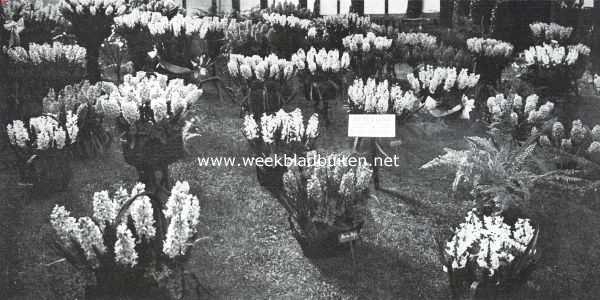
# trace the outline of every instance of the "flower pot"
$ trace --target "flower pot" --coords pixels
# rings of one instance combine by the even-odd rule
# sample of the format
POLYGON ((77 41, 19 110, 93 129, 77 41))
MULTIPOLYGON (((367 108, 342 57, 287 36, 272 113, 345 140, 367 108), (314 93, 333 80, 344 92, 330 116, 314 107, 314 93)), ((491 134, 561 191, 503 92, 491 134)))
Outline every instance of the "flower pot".
POLYGON ((342 222, 331 225, 318 222, 307 221, 300 225, 302 233, 300 232, 292 226, 293 234, 300 245, 305 257, 310 258, 324 258, 342 255, 350 250, 350 244, 340 242, 340 234, 353 231, 360 233, 363 223, 354 226, 342 222))
POLYGON ((123 155, 126 162, 136 168, 140 181, 145 184, 151 190, 159 185, 165 188, 169 187, 169 179, 168 166, 172 163, 184 157, 184 151, 181 131, 177 134, 167 137, 167 141, 162 143, 160 139, 151 137, 148 135, 137 134, 131 139, 121 141, 123 155))
POLYGON ((278 193, 282 191, 283 186, 283 182, 282 178, 284 174, 287 170, 287 168, 283 166, 271 167, 260 167, 256 167, 257 178, 260 185, 264 187, 271 192, 278 193))

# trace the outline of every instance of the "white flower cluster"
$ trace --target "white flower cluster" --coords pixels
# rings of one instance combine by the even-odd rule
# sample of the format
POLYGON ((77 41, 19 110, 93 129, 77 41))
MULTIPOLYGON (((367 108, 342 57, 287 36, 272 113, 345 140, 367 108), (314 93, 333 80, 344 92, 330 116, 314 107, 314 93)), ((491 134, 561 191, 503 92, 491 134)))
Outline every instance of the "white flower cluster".
POLYGON ((42 116, 29 119, 29 129, 26 128, 24 123, 20 120, 16 120, 6 126, 10 144, 24 149, 30 147, 35 150, 62 149, 67 145, 67 138, 71 144, 75 143, 79 129, 77 123, 77 116, 70 111, 67 111, 67 123, 64 129, 56 119, 50 116, 42 116))
POLYGON ((356 79, 348 89, 349 102, 353 112, 376 113, 383 114, 392 112, 400 115, 418 110, 421 105, 419 98, 415 96, 412 91, 402 91, 399 85, 394 85, 390 88, 387 80, 377 83, 374 78, 369 78, 365 84, 362 79, 356 79))
POLYGON ((596 74, 594 74, 593 83, 594 86, 597 93, 600 93, 600 75, 596 74))
POLYGON ((376 36, 374 33, 370 32, 365 35, 361 34, 355 34, 344 37, 342 41, 344 47, 352 52, 368 52, 372 49, 381 50, 387 50, 391 48, 393 40, 383 36, 376 36))
POLYGON ((539 141, 542 146, 552 146, 559 147, 563 150, 569 152, 576 151, 577 154, 581 154, 582 150, 587 150, 587 154, 593 154, 592 159, 596 161, 598 158, 597 154, 600 153, 600 125, 596 125, 590 130, 580 119, 572 121, 570 132, 566 130, 564 125, 560 122, 555 122, 549 135, 544 135, 540 136, 539 141))
POLYGON ((582 44, 566 47, 555 44, 545 44, 531 47, 525 50, 522 55, 525 61, 526 65, 538 65, 544 67, 550 67, 562 65, 572 65, 576 63, 581 55, 587 56, 590 52, 588 47, 582 44))
POLYGON ((266 144, 274 144, 279 140, 285 143, 300 142, 308 141, 317 138, 319 122, 317 114, 313 114, 309 119, 305 128, 302 112, 299 108, 297 108, 289 114, 282 109, 274 114, 269 114, 263 113, 260 120, 260 127, 255 120, 253 115, 246 115, 244 121, 242 130, 245 137, 249 140, 256 140, 262 137, 262 141, 266 144))
POLYGON ((571 35, 573 31, 573 27, 565 27, 555 23, 551 23, 537 22, 538 23, 533 23, 529 25, 531 31, 534 36, 538 38, 543 38, 548 41, 555 40, 563 40, 568 39, 571 35))
POLYGON ((505 57, 509 57, 513 54, 514 46, 507 42, 489 38, 469 38, 467 41, 467 46, 468 50, 474 53, 485 56, 492 57, 499 57, 497 56, 505 57))
POLYGON ((437 39, 436 37, 426 33, 407 33, 403 32, 398 34, 396 41, 401 45, 407 45, 415 47, 421 47, 425 49, 432 49, 437 47, 437 39))
POLYGON ((349 28, 351 24, 356 28, 367 26, 371 26, 371 20, 369 16, 361 16, 355 13, 348 13, 350 14, 338 15, 327 15, 317 19, 317 21, 324 24, 325 26, 330 25, 340 25, 344 28, 349 28))
POLYGON ((97 264, 96 250, 100 253, 104 253, 106 250, 100 228, 88 217, 82 217, 78 220, 75 218, 70 216, 70 212, 66 210, 64 206, 56 205, 53 209, 50 218, 51 225, 62 243, 69 246, 74 242, 78 243, 81 247, 87 260, 91 261, 96 268, 97 264))
POLYGON ((124 76, 122 84, 107 97, 99 99, 99 103, 98 107, 105 109, 104 114, 110 116, 111 113, 117 112, 121 114, 129 124, 133 124, 140 119, 140 107, 145 106, 149 106, 153 113, 153 121, 156 122, 167 119, 171 116, 185 112, 189 108, 190 104, 197 100, 201 95, 203 91, 192 84, 184 84, 183 79, 175 79, 169 80, 166 75, 155 73, 148 73, 140 71, 134 76, 128 74, 124 76))
POLYGON ((451 260, 451 267, 454 269, 460 269, 465 268, 467 264, 472 263, 486 271, 488 276, 493 276, 499 268, 508 265, 518 256, 524 253, 535 234, 535 230, 531 225, 528 219, 518 219, 513 228, 506 224, 501 216, 484 216, 482 221, 477 215, 475 211, 471 211, 467 215, 465 222, 460 224, 451 240, 446 245, 445 252, 451 260))
POLYGON ((435 67, 428 65, 418 71, 418 79, 410 72, 407 77, 412 89, 417 93, 421 91, 421 89, 428 90, 430 94, 435 94, 438 88, 442 87, 444 91, 448 92, 455 88, 460 91, 464 90, 468 88, 473 88, 478 83, 480 76, 479 74, 469 73, 467 69, 461 69, 459 73, 455 67, 435 67))
POLYGON ((288 16, 276 13, 264 13, 262 16, 265 21, 271 25, 278 25, 283 27, 298 28, 306 30, 312 25, 312 21, 308 19, 302 19, 295 16, 290 15, 288 16))
POLYGON ((94 15, 117 16, 123 14, 127 9, 127 2, 123 0, 63 0, 62 4, 62 8, 71 13, 82 15, 88 15, 96 16, 94 15))
POLYGON ((52 44, 43 44, 29 43, 29 51, 22 47, 16 47, 8 49, 7 52, 8 57, 13 61, 19 63, 30 63, 36 65, 44 63, 62 63, 77 64, 83 66, 85 63, 86 49, 77 45, 66 45, 59 42, 55 42, 52 44))
POLYGON ((19 120, 14 120, 13 122, 7 125, 7 134, 11 145, 16 146, 20 148, 24 148, 27 147, 30 140, 29 133, 23 121, 19 120))
POLYGON ((167 34, 171 34, 177 37, 184 35, 188 36, 198 34, 200 38, 204 38, 208 32, 215 31, 223 31, 229 27, 231 23, 235 23, 235 20, 226 18, 212 17, 207 17, 201 18, 189 16, 185 16, 182 14, 177 14, 170 19, 158 12, 133 9, 130 13, 119 16, 114 19, 117 28, 122 28, 133 29, 139 26, 148 30, 150 34, 154 36, 167 34))
POLYGON ((525 100, 525 104, 523 104, 523 98, 516 94, 511 96, 511 98, 507 99, 504 94, 498 94, 494 97, 488 98, 487 103, 488 110, 494 120, 501 120, 503 115, 507 113, 511 113, 511 118, 513 125, 517 125, 522 119, 529 123, 533 123, 550 119, 554 108, 554 102, 548 102, 538 107, 539 97, 535 94, 529 95, 525 100))
POLYGON ((200 207, 199 200, 188 192, 190 188, 188 183, 178 181, 173 188, 165 206, 166 208, 163 212, 170 223, 167 229, 166 237, 163 243, 163 251, 168 257, 173 258, 180 255, 184 255, 191 244, 191 240, 197 231, 197 226, 199 222, 199 217, 200 207))
MULTIPOLYGON (((111 199, 107 191, 96 192, 93 197, 93 218, 100 223, 100 227, 89 217, 82 217, 77 220, 62 206, 55 206, 50 217, 50 222, 60 240, 67 246, 72 245, 72 241, 79 243, 85 253, 88 260, 94 262, 95 255, 94 246, 101 254, 107 250, 104 244, 103 233, 107 225, 116 226, 116 241, 114 245, 115 259, 117 263, 134 267, 138 262, 138 254, 135 249, 136 244, 153 239, 156 235, 154 212, 150 197, 141 194, 146 190, 144 184, 138 183, 132 189, 130 194, 122 187, 117 190, 111 199), (116 220, 117 215, 127 201, 134 196, 138 196, 131 204, 126 212, 132 219, 137 238, 135 238, 125 219, 116 220)), ((199 222, 199 216, 200 208, 198 199, 189 193, 189 186, 187 182, 177 182, 165 206, 164 214, 169 221, 167 232, 163 245, 163 252, 171 258, 184 254, 190 245, 190 240, 196 232, 196 228, 199 222)))
POLYGON ((312 47, 305 53, 303 49, 299 49, 296 53, 292 54, 291 61, 296 67, 299 70, 303 70, 307 69, 313 75, 318 72, 327 72, 336 73, 349 68, 350 62, 350 55, 345 51, 340 58, 340 52, 337 49, 328 51, 323 48, 317 52, 315 48, 312 47))
POLYGON ((257 55, 249 56, 245 56, 238 54, 231 54, 227 66, 229 73, 232 77, 243 78, 247 80, 251 80, 255 79, 259 81, 276 80, 290 80, 296 73, 296 65, 291 61, 279 58, 274 53, 264 58, 257 55))

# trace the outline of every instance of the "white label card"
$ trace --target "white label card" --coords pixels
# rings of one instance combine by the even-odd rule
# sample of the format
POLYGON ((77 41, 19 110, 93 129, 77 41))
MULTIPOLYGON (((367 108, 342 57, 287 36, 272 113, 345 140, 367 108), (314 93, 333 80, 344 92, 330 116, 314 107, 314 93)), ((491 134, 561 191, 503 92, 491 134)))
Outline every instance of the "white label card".
POLYGON ((350 114, 348 122, 348 137, 395 137, 396 133, 395 114, 350 114))
POLYGON ((339 241, 340 243, 344 243, 356 240, 358 239, 358 232, 356 231, 349 231, 351 232, 347 232, 339 234, 339 241))

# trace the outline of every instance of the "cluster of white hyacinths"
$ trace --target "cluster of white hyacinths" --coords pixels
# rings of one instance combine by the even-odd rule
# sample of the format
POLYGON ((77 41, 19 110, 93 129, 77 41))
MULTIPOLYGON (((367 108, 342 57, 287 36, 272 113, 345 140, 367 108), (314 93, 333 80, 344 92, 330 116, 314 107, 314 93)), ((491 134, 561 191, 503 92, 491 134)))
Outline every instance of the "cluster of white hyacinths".
POLYGON ((296 72, 296 66, 292 61, 281 58, 274 54, 271 54, 264 58, 257 55, 249 56, 245 56, 237 54, 231 54, 227 66, 230 75, 235 78, 243 78, 247 80, 257 80, 262 82, 270 80, 289 80, 295 76, 296 72))
POLYGON ((418 110, 421 106, 421 100, 411 91, 403 91, 397 84, 390 87, 387 80, 377 83, 374 78, 369 78, 366 83, 361 79, 356 79, 352 85, 348 89, 349 102, 352 113, 376 113, 380 114, 393 113, 400 115, 418 110))
POLYGON ((20 63, 24 63, 38 65, 44 63, 65 63, 83 65, 85 64, 85 60, 86 52, 85 48, 75 45, 66 45, 59 42, 55 42, 52 44, 39 44, 33 43, 29 44, 29 51, 22 47, 14 47, 7 50, 7 55, 13 62, 20 63))
POLYGON ((479 55, 490 57, 509 57, 513 54, 514 47, 512 44, 499 40, 488 38, 468 38, 467 41, 467 47, 469 51, 475 53, 479 55))
POLYGON ((374 33, 370 32, 365 35, 361 34, 355 34, 344 37, 342 41, 344 47, 352 52, 360 52, 367 53, 371 51, 371 49, 382 50, 387 50, 391 48, 393 40, 383 36, 376 36, 374 33))
POLYGON ((307 143, 317 138, 319 134, 318 130, 319 124, 318 114, 311 115, 305 127, 302 112, 299 108, 297 108, 289 113, 281 109, 274 114, 269 114, 263 113, 260 119, 260 126, 255 120, 254 115, 245 115, 242 131, 245 137, 250 141, 257 141, 262 140, 262 142, 268 145, 276 144, 280 142, 287 143, 307 143))
MULTIPOLYGON (((283 186, 287 196, 295 201, 308 204, 308 215, 313 221, 333 225, 338 218, 347 215, 347 210, 356 209, 356 204, 361 205, 362 195, 369 189, 372 173, 370 164, 361 162, 357 165, 351 165, 348 161, 350 156, 344 153, 335 153, 327 156, 323 162, 317 161, 315 166, 301 169, 297 167, 291 167, 283 176, 283 186)), ((318 155, 315 151, 310 151, 306 154, 309 159, 318 155)))
POLYGON ((77 136, 79 130, 78 123, 78 116, 67 110, 66 119, 66 123, 64 127, 54 118, 50 116, 40 116, 29 119, 29 127, 28 129, 22 120, 16 120, 7 125, 7 133, 10 144, 24 150, 37 150, 62 149, 66 146, 68 141, 72 144, 76 142, 77 136))
POLYGON ((541 121, 550 119, 554 108, 554 103, 549 101, 538 107, 539 97, 535 94, 529 95, 523 104, 523 98, 517 94, 513 95, 507 99, 504 94, 498 94, 494 97, 488 98, 487 103, 488 110, 494 120, 501 120, 503 115, 510 112, 511 120, 513 125, 517 125, 522 119, 529 123, 535 123, 541 121))
MULTIPOLYGON (((88 260, 94 268, 100 266, 94 248, 101 254, 105 253, 107 248, 104 242, 103 236, 108 226, 116 228, 116 241, 114 245, 114 257, 116 262, 124 266, 135 267, 138 263, 138 254, 135 248, 138 244, 152 240, 156 237, 156 232, 154 216, 154 209, 150 198, 142 193, 146 191, 143 183, 137 183, 129 193, 125 188, 121 187, 110 197, 108 191, 95 192, 93 196, 93 217, 82 217, 78 219, 71 217, 69 212, 62 206, 55 206, 50 217, 50 222, 61 242, 69 248, 75 242, 81 246, 88 260), (125 203, 132 197, 136 197, 120 219, 117 218, 125 203), (126 222, 129 216, 132 220, 136 238, 126 222)), ((189 193, 189 186, 187 182, 177 182, 173 188, 165 206, 164 214, 169 224, 163 244, 163 253, 171 259, 186 253, 191 244, 191 239, 197 231, 200 208, 198 199, 189 193)))
POLYGON ((292 54, 291 61, 299 71, 306 70, 313 74, 324 72, 327 73, 337 73, 343 70, 347 70, 350 65, 350 56, 346 51, 340 56, 339 50, 330 50, 328 51, 324 48, 318 51, 313 47, 312 47, 305 53, 303 49, 299 49, 296 53, 292 54))
POLYGON ((94 107, 99 104, 98 99, 101 98, 103 93, 111 90, 115 90, 116 86, 112 83, 108 82, 97 82, 95 85, 86 80, 83 82, 71 85, 67 85, 57 93, 51 88, 46 96, 42 99, 43 107, 43 112, 47 114, 51 114, 58 117, 63 109, 67 111, 76 111, 78 117, 88 105, 94 107))
POLYGON ((543 45, 533 46, 525 50, 522 55, 527 66, 535 65, 547 68, 557 66, 566 65, 568 66, 573 65, 577 62, 581 55, 588 56, 591 52, 590 48, 582 44, 574 45, 566 47, 557 45, 557 43, 549 44, 544 43, 543 45))
POLYGON ((403 32, 398 34, 398 36, 396 40, 399 45, 406 45, 416 47, 421 47, 425 49, 434 49, 437 45, 437 39, 436 37, 426 33, 407 33, 403 32))
POLYGON ((566 27, 555 23, 551 23, 537 22, 538 23, 533 23, 529 25, 531 31, 534 37, 538 38, 542 38, 548 41, 557 40, 559 41, 568 39, 571 35, 573 31, 573 27, 566 27))
POLYGON ((178 181, 173 188, 165 206, 164 214, 169 223, 165 239, 163 243, 163 251, 168 257, 173 258, 185 254, 191 245, 191 240, 196 233, 199 222, 199 218, 200 206, 198 198, 189 193, 190 188, 188 183, 178 181))
POLYGON ((517 257, 525 252, 535 234, 535 230, 531 225, 528 219, 518 219, 513 228, 504 222, 503 217, 499 216, 483 216, 483 221, 474 210, 468 213, 464 223, 460 224, 451 240, 446 244, 445 252, 451 262, 451 266, 453 270, 457 270, 465 268, 468 264, 472 264, 484 270, 490 278, 502 267, 509 265, 517 257))
POLYGON ((283 27, 298 28, 306 30, 310 28, 313 23, 310 19, 302 19, 295 16, 290 15, 288 16, 276 13, 264 13, 262 16, 265 21, 271 25, 278 25, 283 27))
POLYGON ((63 9, 69 12, 80 15, 88 15, 96 16, 94 15, 117 16, 123 14, 127 9, 127 2, 123 0, 63 0, 61 3, 63 9))
POLYGON ((413 90, 418 93, 422 90, 426 90, 431 94, 436 94, 436 93, 440 87, 444 91, 449 92, 455 89, 459 91, 463 91, 469 88, 475 87, 479 81, 480 75, 473 73, 469 73, 467 69, 461 69, 459 73, 455 67, 435 67, 428 65, 418 71, 418 78, 411 73, 406 76, 413 90))
POLYGON ((114 19, 117 28, 132 29, 139 27, 147 29, 150 34, 154 36, 158 36, 167 34, 171 34, 175 37, 197 35, 201 38, 205 38, 207 33, 213 31, 223 31, 229 27, 231 23, 235 21, 227 18, 209 17, 199 18, 178 14, 170 19, 158 12, 144 11, 137 9, 133 9, 130 13, 119 16, 114 19))
POLYGON ((550 135, 544 135, 540 136, 539 141, 542 146, 552 146, 559 147, 563 150, 569 152, 579 152, 579 149, 587 152, 587 154, 594 155, 597 159, 597 155, 600 154, 600 125, 595 125, 591 130, 586 127, 581 120, 573 120, 571 126, 571 131, 567 132, 564 125, 560 122, 554 122, 550 135))
POLYGON ((333 24, 334 25, 341 25, 345 28, 349 28, 350 24, 352 24, 357 27, 367 26, 371 26, 371 20, 369 16, 361 16, 355 13, 350 13, 343 15, 326 15, 317 20, 325 25, 333 24))
POLYGON ((133 124, 141 118, 140 110, 142 106, 146 106, 150 107, 153 113, 154 122, 159 122, 175 115, 179 115, 187 110, 191 104, 201 96, 203 91, 192 84, 184 84, 183 79, 174 79, 168 80, 167 76, 162 74, 139 71, 135 76, 128 74, 124 76, 123 81, 109 96, 99 99, 99 106, 107 117, 113 117, 121 115, 129 124, 133 124))
POLYGON ((593 84, 595 89, 597 93, 600 93, 600 75, 596 74, 594 74, 593 80, 593 84))

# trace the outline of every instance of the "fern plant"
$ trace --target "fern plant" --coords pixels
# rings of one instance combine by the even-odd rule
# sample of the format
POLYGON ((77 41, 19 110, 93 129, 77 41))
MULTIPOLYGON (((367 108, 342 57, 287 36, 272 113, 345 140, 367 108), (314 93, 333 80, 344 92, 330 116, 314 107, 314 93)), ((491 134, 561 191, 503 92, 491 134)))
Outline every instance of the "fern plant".
POLYGON ((515 205, 521 207, 525 206, 530 198, 530 188, 537 175, 528 168, 532 155, 536 147, 535 139, 531 138, 521 145, 512 142, 508 143, 497 144, 492 138, 475 137, 465 137, 469 148, 465 150, 457 150, 445 148, 446 153, 432 160, 421 167, 423 169, 428 169, 440 167, 445 167, 456 170, 452 186, 452 190, 456 192, 461 184, 467 185, 470 189, 471 194, 485 205, 491 204, 495 211, 505 211, 515 205))

